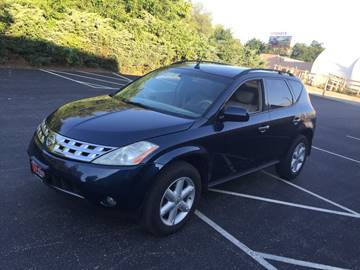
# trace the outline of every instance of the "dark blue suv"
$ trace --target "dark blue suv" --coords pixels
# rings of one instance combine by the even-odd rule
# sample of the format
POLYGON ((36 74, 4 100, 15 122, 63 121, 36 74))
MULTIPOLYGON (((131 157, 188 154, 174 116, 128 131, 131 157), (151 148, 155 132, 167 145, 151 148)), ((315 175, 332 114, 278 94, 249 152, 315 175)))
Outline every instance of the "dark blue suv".
POLYGON ((293 179, 300 173, 310 152, 315 126, 315 113, 303 84, 291 74, 273 70, 246 68, 206 62, 181 62, 154 71, 136 80, 113 94, 83 99, 66 104, 56 110, 40 124, 30 144, 28 151, 32 171, 46 184, 55 189, 109 207, 141 211, 143 224, 151 232, 158 235, 168 234, 176 231, 187 221, 197 207, 201 194, 207 188, 275 164, 277 171, 282 178, 293 179))

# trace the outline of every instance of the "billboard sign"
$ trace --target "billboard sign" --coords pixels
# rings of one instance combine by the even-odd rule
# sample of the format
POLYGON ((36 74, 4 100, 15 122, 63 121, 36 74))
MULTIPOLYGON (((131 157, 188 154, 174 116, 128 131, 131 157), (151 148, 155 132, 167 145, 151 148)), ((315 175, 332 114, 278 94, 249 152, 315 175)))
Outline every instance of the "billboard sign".
POLYGON ((285 32, 272 32, 269 39, 269 46, 273 48, 289 48, 291 43, 292 37, 285 32))

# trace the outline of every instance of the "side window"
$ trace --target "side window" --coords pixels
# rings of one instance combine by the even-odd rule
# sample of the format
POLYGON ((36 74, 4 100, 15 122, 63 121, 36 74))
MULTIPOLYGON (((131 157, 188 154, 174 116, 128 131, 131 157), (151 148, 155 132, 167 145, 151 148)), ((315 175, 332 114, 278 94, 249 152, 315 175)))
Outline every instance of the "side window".
POLYGON ((232 106, 239 107, 245 109, 250 113, 253 113, 257 112, 262 111, 263 98, 262 97, 262 84, 261 80, 252 80, 244 83, 240 86, 229 100, 225 106, 232 106))
POLYGON ((292 80, 288 80, 289 83, 293 91, 295 102, 298 99, 303 89, 303 85, 299 82, 292 80))
POLYGON ((268 105, 270 109, 285 107, 292 105, 293 100, 292 97, 290 90, 287 85, 285 81, 281 79, 266 79, 266 85, 268 101, 268 105))

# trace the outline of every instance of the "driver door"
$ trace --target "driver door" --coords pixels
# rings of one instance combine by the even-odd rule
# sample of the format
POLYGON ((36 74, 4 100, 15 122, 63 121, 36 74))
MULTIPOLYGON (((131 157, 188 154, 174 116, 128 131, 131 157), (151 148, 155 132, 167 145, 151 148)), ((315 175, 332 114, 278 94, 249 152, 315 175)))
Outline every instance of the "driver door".
POLYGON ((223 121, 222 128, 217 135, 220 142, 214 158, 214 164, 213 168, 212 179, 216 180, 233 177, 260 166, 268 162, 268 152, 271 141, 266 128, 270 120, 269 115, 264 105, 265 104, 263 81, 260 79, 253 79, 247 81, 240 85, 233 95, 224 106, 240 107, 247 110, 249 114, 249 120, 245 122, 231 121, 223 121))

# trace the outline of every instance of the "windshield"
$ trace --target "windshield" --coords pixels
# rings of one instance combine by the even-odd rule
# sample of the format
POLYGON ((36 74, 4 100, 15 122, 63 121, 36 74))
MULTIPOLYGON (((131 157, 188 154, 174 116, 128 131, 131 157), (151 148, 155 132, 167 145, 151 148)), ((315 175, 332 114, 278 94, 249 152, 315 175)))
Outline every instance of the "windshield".
POLYGON ((113 96, 120 99, 125 102, 134 104, 143 107, 167 113, 179 115, 180 116, 194 118, 202 116, 229 84, 232 81, 229 79, 196 71, 196 72, 183 69, 178 69, 175 68, 163 70, 155 71, 137 80, 113 96))

